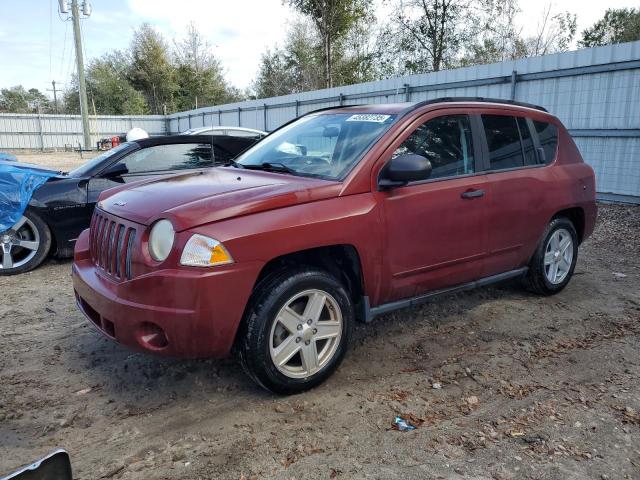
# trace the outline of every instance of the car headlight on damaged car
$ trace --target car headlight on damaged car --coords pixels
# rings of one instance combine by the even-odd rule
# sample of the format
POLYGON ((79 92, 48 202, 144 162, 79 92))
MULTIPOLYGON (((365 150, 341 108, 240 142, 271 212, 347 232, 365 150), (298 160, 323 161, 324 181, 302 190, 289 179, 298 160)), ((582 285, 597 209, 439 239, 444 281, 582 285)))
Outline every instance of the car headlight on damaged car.
POLYGON ((183 250, 180 261, 181 265, 203 267, 221 265, 233 263, 233 259, 222 243, 212 238, 198 234, 194 234, 187 242, 183 250))
POLYGON ((152 258, 157 261, 163 261, 168 257, 174 243, 175 233, 172 223, 169 220, 163 219, 154 223, 149 236, 149 252, 152 258))

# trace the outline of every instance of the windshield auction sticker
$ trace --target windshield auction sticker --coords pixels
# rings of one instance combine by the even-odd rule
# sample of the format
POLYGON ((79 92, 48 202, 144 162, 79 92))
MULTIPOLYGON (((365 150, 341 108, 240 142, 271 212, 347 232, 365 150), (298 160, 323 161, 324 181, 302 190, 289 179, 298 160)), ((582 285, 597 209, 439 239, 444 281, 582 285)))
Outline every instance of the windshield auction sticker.
POLYGON ((349 117, 346 121, 372 122, 378 123, 382 123, 386 121, 391 115, 375 114, 356 114, 349 117))

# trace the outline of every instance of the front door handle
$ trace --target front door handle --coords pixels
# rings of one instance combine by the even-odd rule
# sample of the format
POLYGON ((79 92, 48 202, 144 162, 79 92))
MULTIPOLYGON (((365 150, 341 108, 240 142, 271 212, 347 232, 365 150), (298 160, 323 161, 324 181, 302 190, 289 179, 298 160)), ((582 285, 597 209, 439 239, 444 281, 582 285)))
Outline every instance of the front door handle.
POLYGON ((466 191, 461 194, 461 198, 465 199, 469 199, 478 198, 484 196, 485 192, 483 189, 476 189, 474 190, 470 190, 466 191))

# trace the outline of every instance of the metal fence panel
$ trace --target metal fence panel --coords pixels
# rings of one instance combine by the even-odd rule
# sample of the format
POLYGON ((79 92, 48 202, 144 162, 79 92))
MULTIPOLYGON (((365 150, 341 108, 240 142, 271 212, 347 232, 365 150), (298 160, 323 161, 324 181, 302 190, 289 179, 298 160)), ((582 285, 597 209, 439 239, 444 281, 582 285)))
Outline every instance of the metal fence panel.
MULTIPOLYGON (((1 114, 0 115, 0 148, 9 149, 48 149, 63 148, 67 145, 77 146, 83 142, 81 117, 76 115, 1 114)), ((141 127, 152 135, 162 135, 167 133, 167 119, 161 115, 150 115, 148 116, 92 116, 89 121, 91 132, 91 138, 94 143, 101 138, 125 133, 134 127, 141 127)))
MULTIPOLYGON (((418 101, 448 96, 472 97, 477 96, 519 100, 541 105, 560 118, 574 136, 586 161, 595 168, 599 192, 636 197, 640 201, 640 73, 640 41, 517 60, 388 79, 347 86, 196 109, 167 116, 100 116, 91 118, 92 139, 122 133, 137 125, 153 135, 175 133, 202 126, 239 126, 271 131, 292 119, 319 108, 341 105, 418 101)), ((0 148, 60 148, 67 144, 76 145, 82 141, 80 117, 63 115, 28 115, 0 114, 0 148)))
POLYGON ((640 55, 640 41, 498 63, 388 79, 360 84, 204 108, 170 115, 169 127, 171 132, 178 132, 186 115, 204 115, 205 125, 238 125, 270 131, 292 119, 316 109, 339 105, 391 103, 409 101, 418 101, 451 96, 473 97, 477 96, 518 100, 543 106, 560 119, 575 137, 585 161, 591 164, 596 172, 598 192, 635 197, 640 201, 640 55))

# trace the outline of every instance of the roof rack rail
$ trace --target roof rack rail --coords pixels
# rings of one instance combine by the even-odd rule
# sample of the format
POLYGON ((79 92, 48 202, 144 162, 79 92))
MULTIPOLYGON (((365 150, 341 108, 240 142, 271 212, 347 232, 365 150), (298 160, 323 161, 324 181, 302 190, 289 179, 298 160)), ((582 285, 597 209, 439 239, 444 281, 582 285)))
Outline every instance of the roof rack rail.
POLYGON ((434 99, 428 100, 416 103, 413 108, 415 108, 435 103, 452 102, 478 102, 495 103, 512 105, 525 107, 539 110, 545 112, 549 112, 543 107, 538 105, 512 100, 481 97, 442 97, 434 99))

